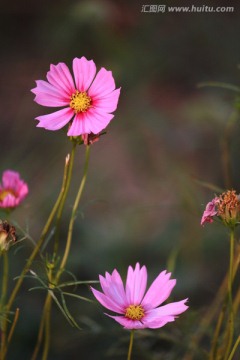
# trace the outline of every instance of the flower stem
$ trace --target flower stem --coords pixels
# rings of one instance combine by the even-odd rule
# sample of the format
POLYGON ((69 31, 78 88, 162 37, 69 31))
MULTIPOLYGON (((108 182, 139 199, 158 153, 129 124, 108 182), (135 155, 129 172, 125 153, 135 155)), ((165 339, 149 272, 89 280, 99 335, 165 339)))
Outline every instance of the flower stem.
POLYGON ((68 163, 65 163, 64 174, 64 176, 62 186, 58 197, 44 227, 40 237, 37 244, 36 245, 27 261, 25 266, 22 271, 14 288, 12 292, 6 307, 6 309, 8 312, 11 308, 17 294, 19 290, 24 279, 25 274, 26 274, 35 258, 40 250, 40 249, 43 244, 47 234, 49 230, 56 213, 63 197, 65 188, 65 177, 66 167, 68 167, 68 163))
POLYGON ((5 301, 7 293, 8 279, 9 266, 8 261, 8 255, 7 251, 4 251, 3 254, 3 274, 2 287, 1 302, 2 306, 4 306, 5 301))
POLYGON ((1 360, 4 360, 7 349, 7 343, 6 345, 7 339, 7 327, 8 315, 7 311, 5 314, 5 302, 7 294, 8 278, 9 267, 8 260, 8 255, 7 251, 3 251, 3 272, 2 285, 1 304, 1 308, 3 309, 4 315, 1 326, 1 360))
POLYGON ((127 360, 131 360, 132 351, 133 345, 134 334, 134 330, 135 329, 131 330, 130 334, 130 338, 128 351, 128 355, 127 360))
POLYGON ((50 294, 49 292, 46 299, 45 316, 45 340, 43 352, 42 360, 47 360, 48 356, 49 349, 50 345, 50 337, 51 331, 50 333, 51 317, 51 311, 52 299, 50 294))
POLYGON ((89 162, 90 146, 86 146, 85 162, 84 167, 83 175, 77 195, 74 203, 71 215, 68 232, 66 245, 63 257, 58 271, 55 280, 56 285, 63 271, 67 261, 71 245, 73 229, 74 224, 79 203, 85 186, 87 175, 89 162))
POLYGON ((240 335, 239 335, 230 354, 228 358, 228 360, 232 360, 236 350, 237 350, 238 345, 240 345, 240 335))
MULTIPOLYGON (((223 297, 225 297, 227 290, 228 286, 229 274, 226 274, 217 292, 211 305, 207 310, 200 321, 198 328, 195 334, 192 338, 190 342, 188 352, 184 356, 183 360, 193 360, 196 351, 198 351, 199 345, 203 337, 220 308, 222 301, 223 297)), ((236 253, 234 257, 233 263, 232 282, 236 275, 240 262, 240 247, 238 244, 237 246, 239 249, 236 253)))
POLYGON ((48 300, 47 296, 46 298, 43 310, 43 315, 42 315, 40 324, 38 334, 37 342, 31 360, 36 360, 42 341, 44 330, 45 322, 45 318, 46 310, 45 310, 47 306, 47 298, 48 300))
POLYGON ((64 176, 64 182, 65 184, 62 198, 60 203, 59 206, 56 218, 56 233, 54 247, 54 255, 56 255, 58 250, 59 244, 59 229, 61 221, 64 206, 69 189, 70 184, 71 182, 73 165, 74 161, 76 146, 78 144, 74 143, 73 144, 68 166, 65 167, 64 176))
MULTIPOLYGON (((89 145, 86 148, 86 154, 83 175, 77 195, 74 204, 71 215, 65 250, 61 263, 54 278, 52 272, 53 271, 49 270, 48 277, 49 284, 54 284, 56 287, 63 271, 69 254, 71 244, 74 221, 75 221, 77 209, 83 192, 87 176, 88 167, 89 161, 89 145)), ((52 302, 52 298, 49 292, 48 293, 45 302, 41 321, 38 336, 37 344, 36 344, 32 358, 32 360, 36 360, 42 340, 44 331, 45 329, 44 344, 43 351, 42 360, 47 360, 50 344, 50 334, 51 336, 50 327, 51 310, 52 302)), ((64 205, 68 191, 71 179, 75 149, 76 143, 73 147, 70 159, 68 172, 66 173, 65 190, 60 204, 58 209, 57 218, 57 229, 59 226, 60 222, 64 205)), ((58 249, 58 238, 56 238, 54 246, 54 254, 55 256, 58 249)))
POLYGON ((229 317, 227 329, 226 328, 227 344, 224 360, 227 360, 230 352, 233 340, 234 330, 234 315, 233 308, 232 291, 233 273, 233 269, 234 249, 234 229, 231 229, 230 234, 230 258, 229 265, 228 286, 228 301, 229 317))

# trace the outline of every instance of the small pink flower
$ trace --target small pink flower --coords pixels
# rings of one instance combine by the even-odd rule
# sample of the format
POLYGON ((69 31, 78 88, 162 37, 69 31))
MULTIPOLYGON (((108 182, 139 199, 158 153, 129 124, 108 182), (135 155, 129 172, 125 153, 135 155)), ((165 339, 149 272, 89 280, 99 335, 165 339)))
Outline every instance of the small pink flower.
POLYGON ((84 57, 73 59, 73 68, 74 80, 65 62, 54 65, 50 65, 50 70, 47 74, 47 81, 39 80, 36 81, 37 86, 31 90, 36 96, 34 100, 41 105, 51 107, 62 107, 64 108, 47 115, 40 116, 36 118, 39 122, 37 126, 50 130, 57 130, 62 128, 69 123, 68 136, 77 136, 91 133, 96 134, 100 133, 107 126, 114 116, 112 113, 116 110, 120 93, 120 89, 116 89, 115 83, 111 72, 102 67, 96 75, 96 66, 93 60, 88 60, 84 57))
POLYGON ((146 293, 147 277, 147 270, 145 266, 141 267, 138 262, 134 269, 129 265, 127 276, 125 289, 121 278, 116 268, 111 275, 107 271, 104 277, 100 275, 99 278, 103 293, 91 287, 92 292, 98 301, 106 308, 121 315, 117 316, 107 315, 115 320, 125 328, 130 329, 159 328, 170 322, 174 321, 177 316, 189 308, 185 304, 188 299, 160 306, 170 295, 176 283, 175 279, 170 280, 171 273, 167 273, 167 271, 162 271, 154 281, 146 293))
POLYGON ((213 216, 217 215, 218 211, 216 210, 216 206, 219 202, 219 198, 217 197, 210 202, 206 205, 206 208, 202 216, 201 221, 201 225, 203 225, 207 222, 212 223, 213 221, 213 216))
POLYGON ((2 184, 0 184, 0 208, 15 208, 21 203, 28 193, 28 187, 26 183, 22 180, 21 181, 19 173, 11 170, 7 170, 3 172, 2 180, 2 184))

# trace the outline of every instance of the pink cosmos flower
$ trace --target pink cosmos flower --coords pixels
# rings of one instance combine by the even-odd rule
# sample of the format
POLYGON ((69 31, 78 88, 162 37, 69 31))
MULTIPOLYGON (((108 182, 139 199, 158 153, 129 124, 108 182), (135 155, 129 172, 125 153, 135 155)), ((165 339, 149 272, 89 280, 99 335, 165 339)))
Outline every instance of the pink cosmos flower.
POLYGON ((202 216, 201 221, 201 225, 203 225, 207 222, 212 223, 213 221, 213 216, 217 215, 218 211, 216 210, 216 206, 219 202, 219 198, 217 197, 216 196, 213 200, 206 205, 206 208, 202 216))
POLYGON ((2 180, 2 184, 0 184, 0 208, 15 208, 21 203, 28 193, 28 187, 26 183, 22 180, 20 178, 20 174, 17 172, 11 170, 7 170, 3 172, 2 180))
POLYGON ((118 316, 107 315, 115 320, 127 329, 159 328, 170 322, 174 321, 177 316, 189 308, 185 304, 188 299, 160 306, 169 296, 176 283, 175 279, 170 280, 171 273, 167 273, 167 271, 162 271, 154 281, 146 293, 147 277, 147 270, 145 266, 141 267, 138 262, 134 269, 129 265, 127 276, 125 289, 121 278, 116 268, 111 275, 107 271, 104 277, 100 275, 99 278, 103 293, 91 287, 92 292, 96 298, 103 306, 112 311, 119 314, 118 316))
POLYGON ((36 118, 39 122, 37 126, 50 130, 57 130, 62 128, 69 123, 68 136, 77 136, 87 134, 98 134, 107 126, 114 116, 112 113, 116 110, 120 93, 120 88, 116 89, 115 83, 111 72, 102 67, 96 75, 96 66, 93 60, 88 60, 84 57, 73 59, 73 70, 74 80, 69 69, 65 63, 59 63, 56 65, 50 65, 50 70, 47 74, 47 81, 39 80, 36 81, 37 86, 31 90, 36 96, 34 100, 41 105, 51 107, 62 107, 64 108, 47 115, 40 116, 36 118))

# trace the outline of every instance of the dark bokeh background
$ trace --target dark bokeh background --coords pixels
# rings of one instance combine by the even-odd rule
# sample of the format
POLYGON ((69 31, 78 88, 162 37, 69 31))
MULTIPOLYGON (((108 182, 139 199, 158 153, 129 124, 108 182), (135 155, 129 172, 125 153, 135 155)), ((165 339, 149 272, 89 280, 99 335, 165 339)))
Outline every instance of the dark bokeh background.
MULTIPOLYGON (((211 301, 227 269, 228 259, 228 246, 227 235, 222 228, 214 225, 201 228, 199 222, 206 202, 213 197, 213 191, 200 185, 197 179, 224 187, 221 146, 227 121, 233 110, 236 93, 221 89, 198 89, 197 83, 212 80, 239 84, 239 51, 240 9, 236 2, 167 1, 159 2, 175 6, 201 5, 218 6, 235 6, 234 13, 141 13, 142 5, 150 2, 93 0, 87 1, 22 1, 14 0, 1 2, 0 40, 1 44, 0 71, 1 84, 0 89, 1 114, 0 127, 1 160, 0 167, 1 172, 8 168, 19 171, 29 185, 30 193, 26 201, 13 215, 14 220, 37 241, 39 235, 60 188, 65 157, 72 147, 63 131, 52 132, 36 128, 35 116, 48 113, 48 109, 35 104, 30 89, 34 87, 36 79, 44 79, 51 63, 65 62, 71 67, 72 58, 84 56, 95 61, 99 70, 102 66, 113 71, 117 86, 122 88, 118 109, 106 135, 92 147, 88 181, 75 227, 72 252, 67 267, 80 279, 97 279, 98 274, 117 268, 124 277, 128 266, 139 261, 148 267, 150 281, 167 266, 178 280, 172 296, 175 301, 189 296, 190 311, 163 329, 139 334, 135 344, 135 359, 180 359, 186 351, 191 334, 197 326, 200 314, 211 301)), ((125 359, 129 334, 103 315, 103 310, 100 306, 69 299, 69 307, 84 331, 72 329, 57 309, 53 308, 52 341, 50 359, 125 359)), ((9 359, 29 359, 35 343, 44 297, 43 292, 27 292, 35 283, 26 281, 21 296, 16 300, 21 308, 19 324, 14 337, 9 359)), ((64 215, 61 240, 64 245, 69 215, 82 171, 84 148, 80 147, 76 156, 73 184, 64 215)), ((240 126, 236 121, 231 138, 231 155, 233 162, 233 185, 239 192, 239 144, 240 126)), ((29 248, 27 244, 16 253, 12 252, 12 277, 16 276, 27 256, 29 248)), ((88 288, 79 288, 77 293, 93 298, 88 288)), ((196 359, 205 358, 200 353, 196 359)))

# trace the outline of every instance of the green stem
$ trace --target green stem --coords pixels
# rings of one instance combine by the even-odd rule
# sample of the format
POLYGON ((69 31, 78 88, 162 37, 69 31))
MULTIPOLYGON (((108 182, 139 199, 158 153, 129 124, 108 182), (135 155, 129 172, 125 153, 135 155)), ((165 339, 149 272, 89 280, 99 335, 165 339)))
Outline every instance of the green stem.
POLYGON ((134 334, 134 330, 131 330, 130 335, 129 347, 128 351, 128 355, 127 360, 131 360, 132 351, 133 345, 134 334))
POLYGON ((42 360, 47 360, 48 356, 49 349, 50 345, 50 337, 51 333, 50 329, 51 321, 51 311, 52 299, 50 294, 48 293, 46 300, 45 315, 45 339, 43 353, 42 360))
POLYGON ((4 260, 3 268, 3 274, 2 287, 1 302, 4 307, 5 299, 7 294, 8 278, 9 267, 8 260, 8 255, 7 251, 4 251, 3 256, 3 262, 4 260))
POLYGON ((233 273, 233 269, 234 249, 234 229, 231 229, 230 234, 230 257, 229 266, 228 287, 228 300, 229 316, 228 325, 226 330, 226 334, 228 339, 224 360, 227 360, 229 355, 233 340, 234 330, 234 317, 233 308, 232 291, 233 273))
POLYGON ((212 343, 211 349, 209 357, 209 360, 213 360, 217 358, 216 356, 218 343, 219 336, 220 332, 224 317, 226 309, 226 306, 224 306, 221 311, 219 315, 216 327, 213 338, 212 343))
MULTIPOLYGON (((201 319, 197 330, 195 334, 192 338, 190 342, 188 351, 184 356, 183 360, 193 360, 195 354, 198 350, 201 341, 204 335, 209 327, 211 323, 214 319, 221 305, 223 297, 225 297, 227 291, 228 285, 229 274, 226 274, 218 291, 217 292, 211 305, 201 319)), ((233 268, 232 281, 236 275, 240 262, 240 251, 238 251, 235 256, 233 263, 233 268)))
POLYGON ((8 314, 7 310, 5 313, 5 302, 7 294, 8 280, 9 267, 8 260, 8 255, 7 251, 3 251, 3 273, 2 284, 1 305, 2 310, 3 308, 4 316, 2 321, 1 332, 1 360, 4 360, 7 350, 7 328, 8 314))
MULTIPOLYGON (((63 180, 62 187, 56 202, 48 218, 38 242, 32 252, 26 263, 25 267, 23 269, 13 290, 10 297, 6 307, 6 309, 8 312, 11 308, 17 294, 19 290, 24 279, 25 274, 26 274, 35 258, 40 250, 40 249, 43 244, 47 234, 48 233, 53 220, 63 197, 65 188, 65 177, 63 180)), ((65 162, 64 175, 67 170, 66 171, 66 167, 69 165, 65 162)))
POLYGON ((64 253, 60 266, 55 279, 55 283, 57 284, 60 277, 65 267, 68 257, 71 245, 73 229, 74 224, 79 203, 85 186, 87 175, 89 162, 90 146, 86 146, 85 162, 84 167, 83 175, 77 195, 74 204, 71 215, 68 232, 65 250, 64 253))
POLYGON ((76 143, 74 141, 73 145, 69 161, 69 164, 65 169, 64 175, 65 183, 63 195, 59 206, 56 218, 56 233, 54 247, 54 255, 56 255, 58 251, 59 243, 59 230, 64 206, 69 189, 70 184, 71 182, 73 165, 74 161, 76 147, 76 143))
POLYGON ((36 360, 40 347, 40 346, 42 342, 43 335, 45 323, 45 309, 47 306, 47 298, 46 298, 43 310, 43 315, 42 315, 40 324, 38 334, 37 342, 32 356, 31 360, 36 360))
POLYGON ((239 335, 230 354, 230 357, 229 355, 228 360, 232 360, 236 350, 237 350, 237 348, 240 343, 240 335, 239 335))

